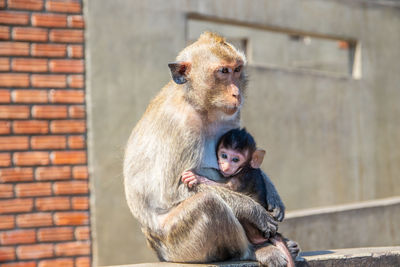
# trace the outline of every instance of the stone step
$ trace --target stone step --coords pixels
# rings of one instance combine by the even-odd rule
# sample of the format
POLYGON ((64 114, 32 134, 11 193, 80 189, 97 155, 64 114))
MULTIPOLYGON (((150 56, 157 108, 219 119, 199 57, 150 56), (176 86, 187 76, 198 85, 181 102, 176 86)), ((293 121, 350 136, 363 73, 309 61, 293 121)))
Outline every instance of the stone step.
MULTIPOLYGON (((330 266, 343 266, 350 267, 355 266, 400 267, 400 246, 394 247, 381 247, 359 248, 340 249, 316 251, 302 252, 296 260, 296 267, 330 266)), ((202 267, 206 266, 211 267, 258 267, 259 263, 248 261, 241 261, 239 262, 223 262, 219 263, 197 264, 169 263, 164 262, 133 264, 129 265, 107 266, 110 267, 188 267, 202 267)))

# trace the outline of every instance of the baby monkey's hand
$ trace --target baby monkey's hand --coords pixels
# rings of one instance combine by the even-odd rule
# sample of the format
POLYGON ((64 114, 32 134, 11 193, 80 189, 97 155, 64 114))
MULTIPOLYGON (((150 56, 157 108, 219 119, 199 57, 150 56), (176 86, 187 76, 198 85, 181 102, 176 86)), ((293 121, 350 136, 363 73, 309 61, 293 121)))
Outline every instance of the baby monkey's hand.
POLYGON ((198 176, 194 173, 192 171, 188 170, 189 171, 184 171, 181 176, 181 179, 183 183, 187 185, 188 188, 191 188, 199 183, 198 178, 198 176))

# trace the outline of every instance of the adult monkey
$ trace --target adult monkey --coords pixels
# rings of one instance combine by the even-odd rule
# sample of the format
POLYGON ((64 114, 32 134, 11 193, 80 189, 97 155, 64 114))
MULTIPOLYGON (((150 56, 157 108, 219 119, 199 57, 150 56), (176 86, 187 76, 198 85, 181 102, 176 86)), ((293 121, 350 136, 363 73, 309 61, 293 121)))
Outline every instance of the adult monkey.
MULTIPOLYGON (((180 181, 180 175, 185 170, 195 170, 199 172, 210 167, 218 168, 215 153, 215 143, 221 135, 231 129, 239 127, 240 119, 240 109, 247 82, 243 68, 246 62, 245 56, 228 43, 220 36, 206 31, 195 43, 185 48, 178 56, 176 63, 169 64, 173 78, 150 103, 145 113, 133 130, 127 145, 124 164, 125 191, 130 210, 139 221, 150 245, 157 253, 159 260, 181 262, 206 262, 239 259, 257 260, 264 265, 285 266, 287 262, 284 254, 276 247, 269 245, 255 247, 250 244, 241 223, 253 225, 266 238, 275 234, 277 229, 277 222, 264 208, 249 197, 225 188, 215 187, 201 184, 191 191, 180 181)), ((269 205, 278 219, 283 219, 284 207, 272 183, 268 180, 272 186, 267 193, 269 205)))

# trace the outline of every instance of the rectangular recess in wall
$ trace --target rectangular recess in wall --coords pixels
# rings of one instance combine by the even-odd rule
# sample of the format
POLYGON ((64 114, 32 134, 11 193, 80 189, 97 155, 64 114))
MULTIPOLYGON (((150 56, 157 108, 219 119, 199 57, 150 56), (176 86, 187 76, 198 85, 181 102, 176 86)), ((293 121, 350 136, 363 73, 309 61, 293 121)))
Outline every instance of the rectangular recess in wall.
POLYGON ((257 66, 269 68, 274 68, 294 70, 302 70, 307 72, 329 74, 342 77, 351 77, 355 79, 361 78, 361 48, 359 44, 356 40, 348 38, 343 38, 315 33, 306 32, 242 23, 215 18, 205 17, 195 14, 188 15, 186 36, 188 44, 192 42, 205 30, 216 32, 225 36, 227 40, 245 52, 250 66, 257 66))

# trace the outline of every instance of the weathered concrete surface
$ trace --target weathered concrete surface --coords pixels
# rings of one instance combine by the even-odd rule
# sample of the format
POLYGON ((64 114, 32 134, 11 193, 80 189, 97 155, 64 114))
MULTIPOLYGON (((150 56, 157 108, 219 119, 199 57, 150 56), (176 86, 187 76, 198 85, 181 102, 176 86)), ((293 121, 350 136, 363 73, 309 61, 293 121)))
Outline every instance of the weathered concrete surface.
POLYGON ((288 213, 283 223, 280 224, 279 231, 289 238, 297 241, 303 251, 322 250, 333 248, 367 247, 372 246, 394 246, 400 244, 400 197, 394 197, 385 199, 315 209, 301 210, 288 213))
MULTIPOLYGON (((400 266, 400 247, 371 247, 367 248, 362 248, 346 249, 332 250, 303 252, 296 261, 296 267, 315 267, 320 266, 331 267, 329 266, 335 267, 339 266, 344 267, 368 266, 381 267, 396 267, 400 266)), ((225 262, 221 263, 199 264, 164 263, 150 263, 127 265, 122 265, 117 267, 172 267, 202 267, 206 266, 211 267, 257 267, 260 265, 255 262, 249 262, 225 262)))

